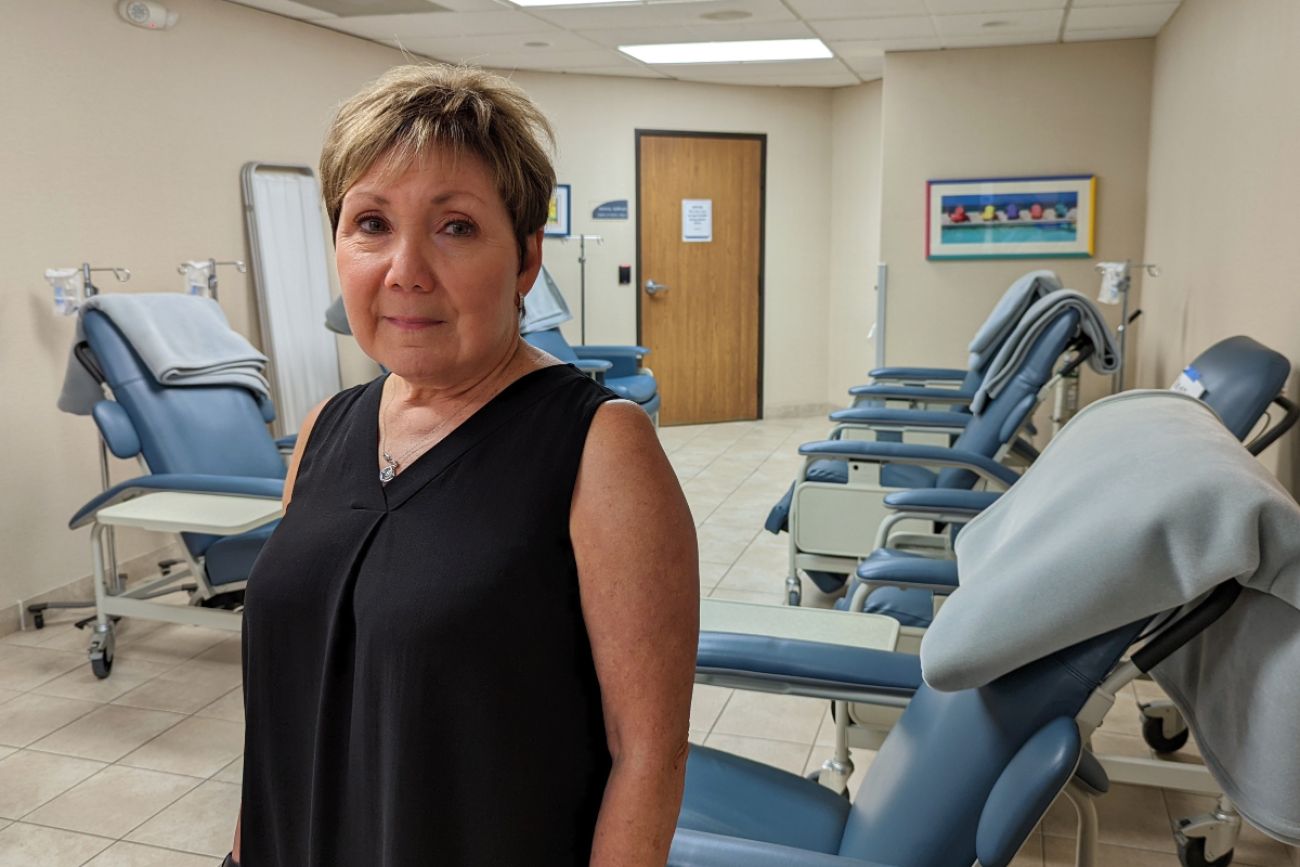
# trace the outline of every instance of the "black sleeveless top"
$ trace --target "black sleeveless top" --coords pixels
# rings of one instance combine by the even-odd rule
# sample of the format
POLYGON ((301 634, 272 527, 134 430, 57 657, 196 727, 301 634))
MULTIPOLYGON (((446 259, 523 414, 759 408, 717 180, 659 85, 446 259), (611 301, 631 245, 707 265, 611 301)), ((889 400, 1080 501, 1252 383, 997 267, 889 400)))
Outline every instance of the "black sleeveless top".
POLYGON ((560 865, 588 863, 594 827, 610 766, 598 684, 581 609, 568 517, 577 472, 590 421, 600 404, 615 396, 569 365, 533 370, 513 383, 383 487, 378 480, 378 412, 383 379, 342 392, 322 409, 303 454, 290 507, 258 558, 248 581, 243 626, 246 732, 242 816, 241 867, 424 867, 428 865, 560 865))

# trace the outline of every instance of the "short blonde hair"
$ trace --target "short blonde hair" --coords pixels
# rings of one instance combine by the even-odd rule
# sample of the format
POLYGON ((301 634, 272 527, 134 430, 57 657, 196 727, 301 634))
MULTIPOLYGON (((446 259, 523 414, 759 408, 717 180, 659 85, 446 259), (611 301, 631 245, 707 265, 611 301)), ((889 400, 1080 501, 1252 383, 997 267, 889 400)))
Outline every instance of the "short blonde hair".
POLYGON ((343 199, 348 189, 384 154, 395 153, 394 166, 403 166, 435 144, 476 155, 486 163, 512 221, 523 265, 526 238, 544 226, 557 177, 548 151, 554 144, 554 132, 543 114, 521 89, 501 76, 470 67, 441 64, 414 64, 395 67, 341 106, 327 134, 320 159, 322 194, 333 232, 337 233, 343 199))

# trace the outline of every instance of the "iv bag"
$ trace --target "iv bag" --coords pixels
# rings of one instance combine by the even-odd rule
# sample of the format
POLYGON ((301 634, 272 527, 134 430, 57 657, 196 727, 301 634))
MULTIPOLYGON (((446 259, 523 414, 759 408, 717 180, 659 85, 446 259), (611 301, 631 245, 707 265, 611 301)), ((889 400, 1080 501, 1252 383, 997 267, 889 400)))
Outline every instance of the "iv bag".
POLYGON ((46 269, 43 275, 53 288, 54 300, 54 310, 56 315, 69 316, 76 314, 84 297, 84 280, 81 268, 66 268, 62 269, 46 269))

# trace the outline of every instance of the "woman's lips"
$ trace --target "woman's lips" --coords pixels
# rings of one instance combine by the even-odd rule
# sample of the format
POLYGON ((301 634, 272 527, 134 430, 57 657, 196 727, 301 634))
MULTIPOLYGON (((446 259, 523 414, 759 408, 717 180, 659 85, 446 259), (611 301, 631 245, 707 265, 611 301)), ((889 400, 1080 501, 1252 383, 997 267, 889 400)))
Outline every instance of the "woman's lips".
POLYGON ((396 328, 403 330, 418 330, 441 324, 445 321, 427 317, 385 316, 384 320, 396 328))

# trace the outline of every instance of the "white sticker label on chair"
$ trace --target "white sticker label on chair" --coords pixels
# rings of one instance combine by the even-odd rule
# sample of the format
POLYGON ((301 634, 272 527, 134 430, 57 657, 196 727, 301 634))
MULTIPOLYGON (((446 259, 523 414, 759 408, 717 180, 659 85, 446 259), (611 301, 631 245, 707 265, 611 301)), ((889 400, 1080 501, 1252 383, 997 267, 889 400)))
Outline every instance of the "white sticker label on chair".
POLYGON ((1185 394, 1198 399, 1204 395, 1206 389, 1201 380, 1199 372, 1192 366, 1188 366, 1179 376, 1170 390, 1179 393, 1185 394))

